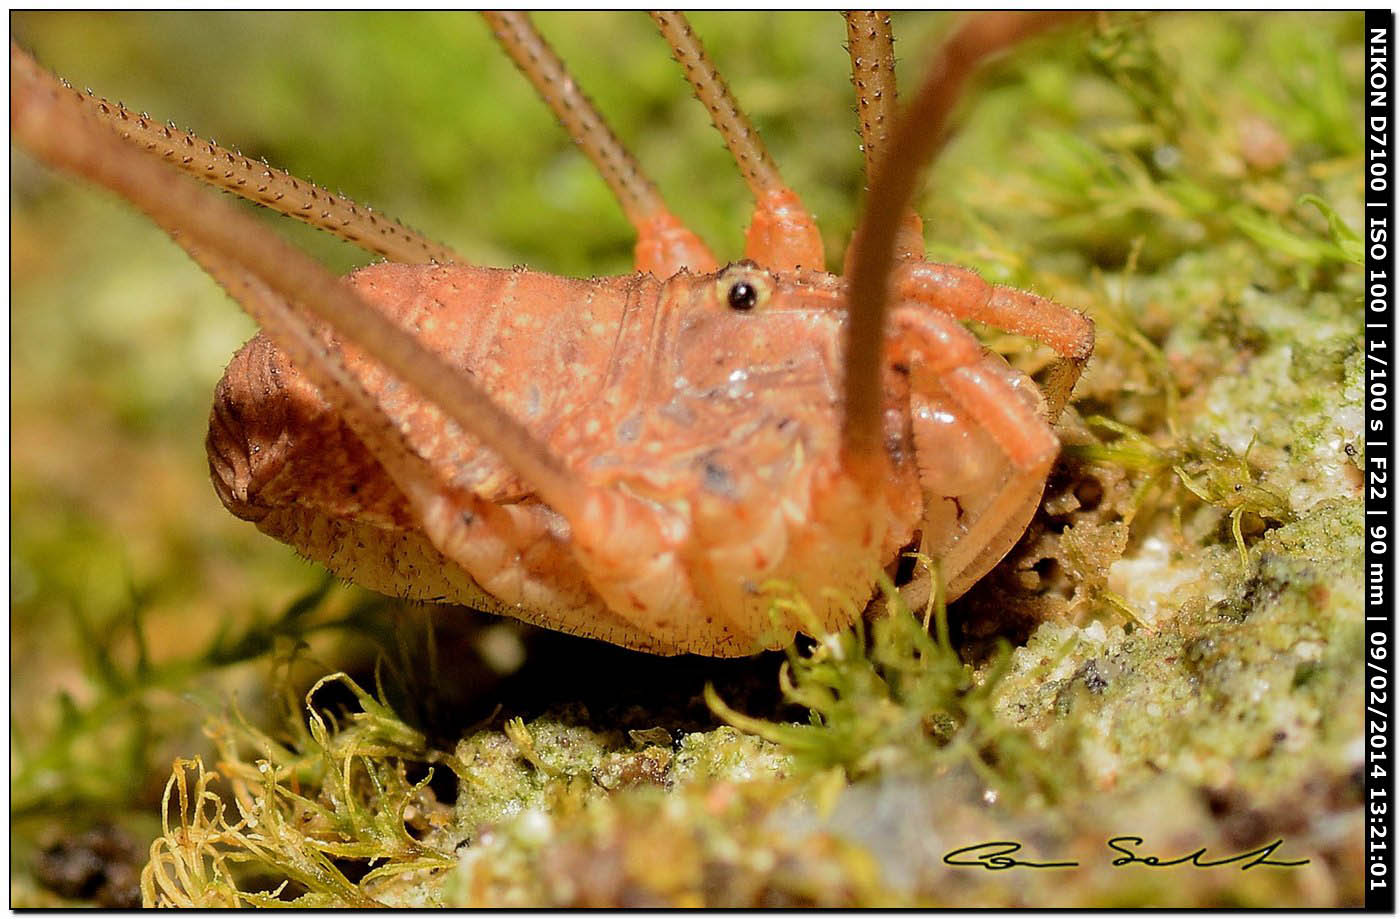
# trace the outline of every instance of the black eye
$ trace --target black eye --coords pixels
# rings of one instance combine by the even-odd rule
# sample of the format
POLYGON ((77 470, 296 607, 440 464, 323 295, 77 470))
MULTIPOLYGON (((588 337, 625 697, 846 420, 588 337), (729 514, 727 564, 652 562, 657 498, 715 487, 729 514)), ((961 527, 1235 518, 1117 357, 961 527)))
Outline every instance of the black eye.
POLYGON ((731 308, 738 311, 745 311, 753 309, 758 299, 758 288, 748 281, 738 281, 731 286, 728 292, 728 302, 731 308))

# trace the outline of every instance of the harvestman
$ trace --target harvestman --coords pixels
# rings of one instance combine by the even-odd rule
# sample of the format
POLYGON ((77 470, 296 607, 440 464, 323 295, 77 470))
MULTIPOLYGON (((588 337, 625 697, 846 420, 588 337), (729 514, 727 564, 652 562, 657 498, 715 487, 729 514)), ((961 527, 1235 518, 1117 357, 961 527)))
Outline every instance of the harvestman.
POLYGON ((236 355, 217 391, 208 444, 216 488, 229 509, 353 581, 394 595, 460 602, 650 652, 734 656, 784 644, 806 624, 771 618, 763 584, 783 580, 810 597, 825 629, 848 623, 852 598, 869 597, 876 573, 916 538, 940 562, 950 598, 961 594, 1008 552, 1036 508, 1059 444, 1050 428, 1092 350, 1093 325, 1079 314, 1022 291, 987 284, 970 270, 924 262, 920 221, 909 208, 919 169, 938 145, 950 109, 978 61, 1064 18, 1056 15, 981 14, 968 19, 943 47, 912 105, 896 120, 892 36, 885 15, 846 15, 869 187, 867 205, 847 256, 849 281, 828 273, 816 224, 781 175, 680 14, 653 15, 756 198, 743 260, 724 266, 678 221, 523 14, 487 14, 497 37, 607 181, 637 232, 636 275, 585 280, 463 265, 451 252, 335 194, 65 86, 12 46, 12 134, 45 161, 111 188, 161 224, 255 319, 264 331, 236 355), (338 279, 225 202, 213 199, 166 164, 335 233, 391 260, 338 279), (969 318, 1047 343, 1059 356, 1042 393, 959 325, 969 318))

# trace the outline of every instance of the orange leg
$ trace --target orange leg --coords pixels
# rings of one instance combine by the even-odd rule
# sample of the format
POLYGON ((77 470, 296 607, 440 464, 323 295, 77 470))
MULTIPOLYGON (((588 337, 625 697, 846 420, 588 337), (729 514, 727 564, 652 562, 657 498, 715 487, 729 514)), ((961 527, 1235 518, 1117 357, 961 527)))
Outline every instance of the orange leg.
POLYGON ((974 271, 956 266, 927 262, 905 262, 896 269, 893 294, 897 299, 921 302, 959 319, 975 320, 1014 334, 1023 335, 1050 347, 1060 356, 1045 386, 1049 418, 1058 417, 1093 350, 1094 328, 1092 321, 1081 313, 1030 293, 1006 286, 989 284, 974 271))
POLYGON ((1030 466, 1040 461, 1048 451, 1052 455, 1058 450, 1058 442, 1043 420, 1036 416, 1031 401, 988 379, 979 368, 986 355, 985 349, 969 331, 942 313, 929 310, 920 302, 904 302, 893 309, 890 348, 896 361, 920 364, 938 376, 942 386, 994 439, 1003 453, 1019 466, 1030 466))
POLYGON ((745 256, 765 267, 780 271, 802 268, 824 270, 825 262, 821 237, 814 218, 807 212, 797 194, 784 183, 777 167, 683 15, 677 12, 652 12, 652 16, 680 63, 699 100, 708 108, 713 123, 722 136, 755 198, 756 206, 746 237, 745 256))

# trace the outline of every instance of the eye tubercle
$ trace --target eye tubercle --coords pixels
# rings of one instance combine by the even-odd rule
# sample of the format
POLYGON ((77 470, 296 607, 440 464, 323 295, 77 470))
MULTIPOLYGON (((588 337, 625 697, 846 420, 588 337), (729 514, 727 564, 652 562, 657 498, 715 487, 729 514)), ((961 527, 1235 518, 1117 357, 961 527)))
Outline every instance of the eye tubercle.
POLYGON ((741 262, 730 265, 719 274, 716 280, 716 294, 719 302, 735 312, 751 312, 764 306, 771 297, 773 287, 772 280, 767 273, 752 263, 741 262))

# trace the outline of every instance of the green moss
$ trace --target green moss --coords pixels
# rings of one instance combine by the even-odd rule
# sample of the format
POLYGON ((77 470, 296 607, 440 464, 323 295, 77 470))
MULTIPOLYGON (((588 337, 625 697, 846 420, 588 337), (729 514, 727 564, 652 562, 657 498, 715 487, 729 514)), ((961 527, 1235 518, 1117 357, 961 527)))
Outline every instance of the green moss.
POLYGON ((960 760, 975 768, 987 783, 1009 797, 1057 798, 1057 783, 1073 779, 1047 768, 1019 730, 1008 730, 992 713, 992 702, 1006 666, 1007 648, 1001 648, 996 659, 978 671, 963 662, 949 640, 946 609, 939 596, 932 597, 921 621, 911 612, 893 586, 884 582, 889 608, 868 625, 844 633, 823 635, 804 597, 779 594, 772 602, 814 624, 817 642, 806 653, 790 648, 779 676, 787 700, 810 711, 808 725, 770 723, 735 712, 710 688, 706 694, 710 706, 728 722, 790 750, 799 769, 815 774, 834 769, 851 782, 879 774, 938 769, 960 760))

